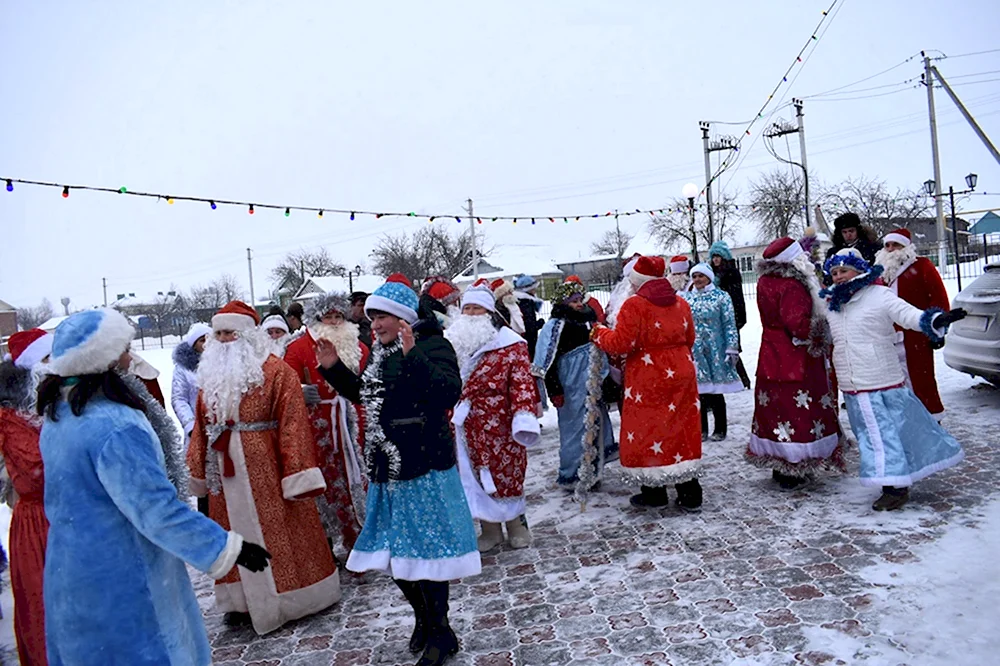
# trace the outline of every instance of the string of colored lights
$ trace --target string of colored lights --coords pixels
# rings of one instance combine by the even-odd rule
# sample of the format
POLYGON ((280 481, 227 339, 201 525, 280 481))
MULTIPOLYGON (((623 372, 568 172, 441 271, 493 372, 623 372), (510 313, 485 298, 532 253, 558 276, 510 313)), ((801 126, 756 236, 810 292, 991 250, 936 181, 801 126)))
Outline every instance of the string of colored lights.
MULTIPOLYGON (((247 208, 247 213, 253 215, 258 209, 283 211, 288 218, 292 211, 315 212, 320 219, 326 214, 343 215, 354 221, 360 216, 383 218, 404 218, 425 219, 431 221, 453 219, 460 224, 465 221, 463 217, 450 214, 431 214, 411 212, 380 212, 356 209, 273 204, 204 197, 173 195, 152 192, 136 191, 123 187, 116 188, 88 185, 71 185, 63 183, 0 177, 6 184, 6 192, 14 192, 16 184, 50 188, 60 190, 62 198, 69 198, 71 191, 97 192, 163 200, 172 205, 176 201, 194 202, 208 204, 214 211, 221 205, 247 208)), ((476 222, 491 221, 529 222, 534 225, 541 221, 568 223, 572 220, 593 219, 642 215, 654 216, 690 210, 688 206, 668 206, 663 208, 649 209, 619 210, 602 213, 563 215, 505 215, 476 217, 476 222)), ((739 211, 741 207, 754 211, 761 209, 781 209, 790 210, 790 206, 783 204, 760 204, 728 202, 713 204, 713 210, 739 211)), ((831 210, 848 209, 841 204, 832 202, 819 204, 831 210)), ((914 195, 886 201, 889 203, 900 203, 914 201, 914 195)), ((988 196, 998 196, 1000 193, 974 192, 969 195, 988 196)), ((705 210, 706 203, 695 204, 696 209, 705 210)))

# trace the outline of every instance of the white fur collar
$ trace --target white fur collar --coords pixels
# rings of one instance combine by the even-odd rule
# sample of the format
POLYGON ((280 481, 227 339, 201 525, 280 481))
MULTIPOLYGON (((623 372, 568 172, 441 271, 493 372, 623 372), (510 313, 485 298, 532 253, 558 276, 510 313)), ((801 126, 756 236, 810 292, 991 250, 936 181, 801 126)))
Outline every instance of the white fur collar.
POLYGON ((505 326, 497 331, 491 340, 474 353, 464 365, 461 370, 463 382, 467 381, 477 366, 481 357, 487 353, 508 347, 519 343, 526 344, 525 340, 510 328, 505 326))

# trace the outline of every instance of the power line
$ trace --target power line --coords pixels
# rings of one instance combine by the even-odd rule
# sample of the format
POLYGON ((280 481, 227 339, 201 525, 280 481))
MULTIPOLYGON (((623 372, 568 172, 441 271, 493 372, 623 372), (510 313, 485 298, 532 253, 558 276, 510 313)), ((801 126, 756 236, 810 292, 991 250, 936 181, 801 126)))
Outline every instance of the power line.
POLYGON ((849 88, 876 78, 892 71, 907 64, 920 56, 918 52, 893 66, 881 71, 851 83, 847 84, 819 93, 812 95, 803 96, 802 99, 808 99, 829 94, 849 88))
POLYGON ((951 56, 945 55, 933 59, 936 60, 952 59, 975 56, 1000 52, 1000 49, 992 49, 988 50, 959 54, 951 56))

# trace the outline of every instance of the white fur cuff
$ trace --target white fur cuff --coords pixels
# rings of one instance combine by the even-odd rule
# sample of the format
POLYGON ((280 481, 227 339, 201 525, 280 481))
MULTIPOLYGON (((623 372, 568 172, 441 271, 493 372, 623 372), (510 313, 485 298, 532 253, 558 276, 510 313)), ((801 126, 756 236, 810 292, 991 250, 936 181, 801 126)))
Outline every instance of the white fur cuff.
POLYGON ((515 414, 512 423, 512 437, 514 441, 523 446, 528 447, 534 446, 540 439, 540 427, 537 419, 534 414, 522 411, 515 414))
POLYGON ((305 494, 320 490, 325 490, 326 485, 321 472, 319 468, 313 467, 286 477, 282 479, 282 491, 284 499, 289 500, 293 500, 298 498, 305 494))
POLYGON ((226 544, 222 551, 206 573, 212 578, 217 580, 222 578, 232 570, 241 551, 244 540, 242 536, 231 530, 228 534, 226 544))

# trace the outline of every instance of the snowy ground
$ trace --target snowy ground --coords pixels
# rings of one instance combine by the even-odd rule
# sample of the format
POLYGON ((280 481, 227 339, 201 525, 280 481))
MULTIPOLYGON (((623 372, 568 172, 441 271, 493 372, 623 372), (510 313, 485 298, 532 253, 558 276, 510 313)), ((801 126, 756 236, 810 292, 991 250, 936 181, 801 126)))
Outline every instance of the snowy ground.
MULTIPOLYGON (((749 391, 729 397, 730 435, 726 442, 706 444, 705 507, 700 515, 686 515, 673 508, 641 512, 628 505, 628 489, 609 479, 583 511, 555 483, 558 443, 553 411, 544 417, 544 441, 530 456, 527 488, 534 545, 523 551, 502 550, 484 558, 484 573, 453 586, 452 620, 465 648, 452 662, 457 665, 570 664, 857 664, 922 666, 992 663, 1000 644, 995 628, 999 620, 1000 568, 996 557, 1000 543, 1000 390, 947 369, 938 354, 937 371, 947 411, 944 424, 967 449, 964 463, 915 486, 911 504, 896 514, 875 514, 868 508, 876 491, 862 488, 854 476, 829 476, 807 492, 777 492, 765 474, 741 461, 754 405, 749 391)), ((212 608, 211 582, 196 573, 193 578, 219 665, 413 664, 404 646, 411 628, 407 606, 385 576, 342 573, 344 597, 333 609, 260 638, 247 629, 227 629, 212 608)), ((759 321, 751 321, 743 332, 746 365, 753 374, 760 333, 759 321)), ((144 357, 163 372, 160 385, 170 394, 170 348, 145 352, 144 357)), ((4 595, 0 641, 10 640, 10 594, 4 595)))

